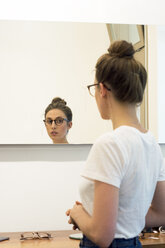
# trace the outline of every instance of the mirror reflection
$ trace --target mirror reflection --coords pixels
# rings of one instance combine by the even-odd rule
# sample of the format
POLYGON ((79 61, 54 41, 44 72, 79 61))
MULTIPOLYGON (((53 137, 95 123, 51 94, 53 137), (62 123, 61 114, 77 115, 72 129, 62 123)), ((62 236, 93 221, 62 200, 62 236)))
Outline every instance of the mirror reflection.
POLYGON ((112 40, 126 40, 130 42, 132 42, 133 45, 139 42, 140 40, 140 38, 138 30, 138 26, 136 25, 120 24, 109 24, 112 32, 111 31, 112 35, 112 40))
POLYGON ((145 33, 144 26, 145 25, 127 24, 107 24, 107 27, 109 34, 111 42, 117 40, 125 40, 132 43, 135 49, 140 49, 144 47, 144 41, 145 37, 144 31, 145 33))
POLYGON ((72 112, 70 108, 68 107, 66 102, 62 99, 58 97, 57 97, 52 100, 52 101, 47 107, 45 111, 45 119, 43 120, 45 124, 46 129, 49 136, 52 139, 53 143, 54 144, 68 144, 67 136, 69 131, 72 126, 72 112))
MULTIPOLYGON (((112 130, 111 122, 107 121, 102 122, 95 106, 95 99, 89 96, 87 86, 94 82, 94 70, 96 61, 100 54, 106 53, 110 43, 110 36, 105 23, 79 23, 28 21, 0 21, 0 38, 1 42, 0 49, 0 80, 1 88, 0 95, 1 127, 0 132, 1 144, 50 144, 54 143, 54 139, 50 135, 45 114, 45 109, 56 96, 66 101, 73 114, 73 120, 68 123, 64 120, 62 124, 65 125, 65 138, 61 143, 78 144, 93 143, 98 136, 107 131, 112 130), (45 125, 42 121, 45 120, 45 125)), ((54 126, 56 117, 55 113, 51 120, 54 126)), ((60 115, 58 116, 63 118, 65 117, 60 115)))

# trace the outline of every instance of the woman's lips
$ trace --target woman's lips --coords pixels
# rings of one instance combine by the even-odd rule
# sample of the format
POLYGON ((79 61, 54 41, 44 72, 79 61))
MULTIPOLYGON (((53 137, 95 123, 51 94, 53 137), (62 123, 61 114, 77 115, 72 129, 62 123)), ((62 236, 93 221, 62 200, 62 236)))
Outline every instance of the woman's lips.
POLYGON ((52 133, 50 134, 54 136, 57 135, 57 132, 53 131, 54 132, 50 132, 52 133))

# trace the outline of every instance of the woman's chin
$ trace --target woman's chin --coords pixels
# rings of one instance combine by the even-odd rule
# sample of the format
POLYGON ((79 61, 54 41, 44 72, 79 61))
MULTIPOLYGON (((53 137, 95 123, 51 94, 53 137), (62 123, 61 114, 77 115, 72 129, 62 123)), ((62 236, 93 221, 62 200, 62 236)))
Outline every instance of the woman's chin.
POLYGON ((102 119, 105 120, 110 120, 111 119, 109 115, 104 114, 100 114, 102 119))

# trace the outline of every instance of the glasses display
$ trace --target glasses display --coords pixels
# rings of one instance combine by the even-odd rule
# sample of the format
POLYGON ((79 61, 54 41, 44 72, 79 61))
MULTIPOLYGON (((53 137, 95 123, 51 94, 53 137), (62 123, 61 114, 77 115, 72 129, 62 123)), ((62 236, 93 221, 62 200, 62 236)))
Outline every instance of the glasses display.
POLYGON ((42 121, 44 121, 46 125, 51 126, 54 121, 55 125, 59 126, 63 124, 64 121, 69 122, 66 118, 58 117, 54 120, 50 119, 49 118, 45 120, 42 121))
POLYGON ((159 239, 159 233, 157 231, 154 231, 150 232, 142 232, 139 234, 139 238, 142 239, 155 239, 155 240, 159 239))
POLYGON ((48 239, 52 238, 51 234, 46 232, 45 233, 43 232, 32 232, 28 233, 25 233, 21 234, 20 240, 27 240, 42 239, 48 239))
POLYGON ((142 239, 153 239, 157 240, 160 239, 160 235, 165 234, 165 226, 160 226, 160 227, 144 228, 142 232, 139 234, 139 238, 142 239))

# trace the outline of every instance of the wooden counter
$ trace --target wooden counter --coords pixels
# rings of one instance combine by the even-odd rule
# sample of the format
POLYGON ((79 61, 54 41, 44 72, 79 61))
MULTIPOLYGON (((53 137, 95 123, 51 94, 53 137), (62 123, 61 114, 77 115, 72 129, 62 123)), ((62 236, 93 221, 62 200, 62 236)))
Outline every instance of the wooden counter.
POLYGON ((20 238, 20 232, 14 233, 15 232, 9 233, 0 233, 1 238, 3 236, 8 237, 11 239, 9 240, 0 242, 0 248, 78 248, 79 244, 79 240, 75 240, 68 238, 69 234, 76 233, 75 231, 53 231, 55 232, 49 231, 51 232, 47 231, 52 235, 50 236, 54 237, 49 240, 37 240, 39 239, 33 240, 27 240, 21 241, 20 238))
POLYGON ((141 244, 142 242, 143 247, 148 248, 165 248, 165 234, 158 234, 150 233, 146 233, 145 235, 145 239, 140 239, 141 244), (158 238, 160 239, 153 239, 150 237, 158 238))
MULTIPOLYGON (((69 234, 76 233, 78 233, 78 231, 50 231, 49 233, 54 237, 49 240, 27 240, 21 241, 20 238, 20 234, 22 233, 0 233, 1 238, 3 236, 7 237, 7 236, 11 239, 9 240, 0 242, 0 248, 78 248, 79 246, 79 240, 74 240, 69 238, 69 234)), ((147 238, 147 235, 150 236, 153 234, 146 234, 146 239, 142 239, 141 242, 144 248, 165 248, 165 234, 159 234, 159 239, 153 239, 147 238)))

